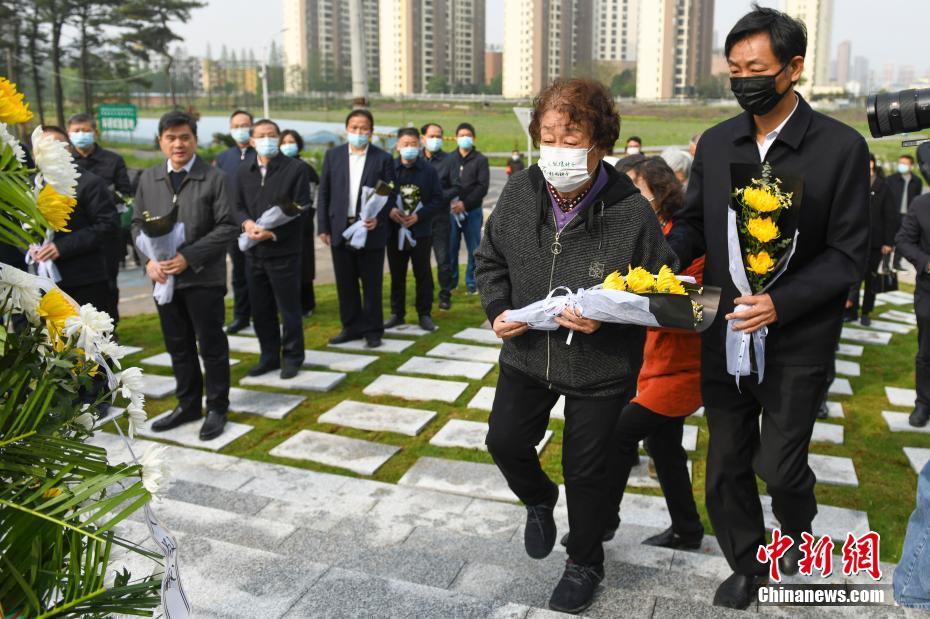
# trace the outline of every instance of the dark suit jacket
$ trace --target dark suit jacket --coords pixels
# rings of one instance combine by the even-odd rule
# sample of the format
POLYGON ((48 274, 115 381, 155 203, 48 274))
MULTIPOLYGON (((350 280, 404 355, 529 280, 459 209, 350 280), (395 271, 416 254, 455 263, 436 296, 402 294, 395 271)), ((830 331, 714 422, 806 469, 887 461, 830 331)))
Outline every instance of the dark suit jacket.
MULTIPOLYGON (((869 220, 868 210, 869 188, 868 148, 861 135, 850 127, 816 112, 801 98, 797 109, 766 154, 777 175, 803 178, 803 198, 797 207, 799 237, 796 251, 786 271, 769 291, 779 319, 769 329, 766 346, 766 363, 788 365, 831 363, 840 334, 844 304, 850 287, 860 281, 868 252, 869 220)), ((702 135, 691 172, 684 209, 677 216, 667 240, 685 266, 705 253, 704 284, 723 288, 719 311, 714 324, 702 336, 704 347, 722 355, 725 344, 725 314, 733 310, 733 300, 739 295, 728 272, 727 213, 731 192, 730 163, 760 164, 752 114, 745 113, 712 127, 702 135)))
MULTIPOLYGON (((262 177, 257 157, 252 157, 239 166, 235 179, 234 218, 240 227, 247 220, 257 221, 265 211, 273 206, 291 202, 305 208, 310 206, 310 167, 300 160, 279 154, 269 160, 265 177, 262 177)), ((302 242, 301 235, 302 221, 300 217, 273 229, 274 239, 263 241, 246 251, 257 258, 268 258, 300 253, 302 242)))
POLYGON ((132 196, 133 190, 129 178, 126 165, 122 157, 116 153, 103 148, 95 144, 93 150, 86 157, 75 151, 75 163, 84 170, 91 172, 102 179, 109 189, 118 192, 127 198, 132 196))
POLYGON ((915 297, 915 313, 922 318, 930 318, 930 225, 930 194, 923 194, 912 202, 910 211, 905 217, 896 237, 896 250, 905 258, 914 265, 917 271, 915 297))
MULTIPOLYGON (((443 212, 442 199, 442 192, 438 176, 434 168, 421 156, 409 167, 404 166, 399 158, 395 160, 395 175, 398 194, 402 185, 409 184, 417 185, 420 189, 423 208, 419 211, 417 223, 411 228, 414 238, 423 238, 431 235, 432 229, 432 218, 443 212)), ((396 234, 401 226, 390 219, 389 224, 392 229, 392 236, 396 234)))
POLYGON ((454 154, 440 150, 429 157, 423 156, 438 174, 442 193, 442 206, 445 212, 449 213, 451 201, 459 195, 460 187, 458 174, 459 169, 455 162, 454 154))
MULTIPOLYGON (((904 189, 904 179, 902 175, 896 173, 889 176, 886 181, 892 196, 896 212, 901 213, 901 208, 902 196, 904 189)), ((907 186, 907 203, 909 208, 914 199, 921 194, 922 188, 922 181, 916 174, 912 172, 910 180, 907 186)))
POLYGON ((60 254, 55 263, 62 277, 62 286, 73 287, 108 281, 105 257, 105 244, 114 240, 119 233, 120 225, 114 198, 105 180, 91 172, 82 169, 76 189, 77 203, 67 224, 68 232, 56 232, 53 240, 60 254))
MULTIPOLYGON (((331 234, 333 246, 340 246, 345 242, 342 235, 347 226, 349 199, 349 148, 347 144, 330 148, 325 154, 317 202, 317 225, 319 234, 331 234)), ((394 162, 390 154, 370 143, 366 157, 360 186, 374 187, 379 179, 389 184, 394 181, 394 162)), ((385 206, 379 214, 377 227, 368 233, 365 249, 383 249, 386 245, 389 231, 387 215, 396 202, 396 192, 392 192, 385 206)))
POLYGON ((489 163, 485 155, 473 148, 464 158, 457 149, 452 154, 454 163, 458 168, 459 192, 459 199, 464 203, 466 211, 471 211, 482 208, 484 198, 488 194, 490 181, 489 174, 489 163))
POLYGON ((869 204, 870 220, 870 248, 877 251, 883 246, 893 246, 895 237, 898 227, 898 214, 892 197, 885 180, 877 176, 870 189, 870 200, 869 204))

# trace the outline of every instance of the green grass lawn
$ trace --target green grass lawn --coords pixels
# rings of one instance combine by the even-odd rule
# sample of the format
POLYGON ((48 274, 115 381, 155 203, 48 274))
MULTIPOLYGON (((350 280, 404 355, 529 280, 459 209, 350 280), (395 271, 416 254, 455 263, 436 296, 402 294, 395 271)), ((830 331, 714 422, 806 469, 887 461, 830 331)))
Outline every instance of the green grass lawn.
MULTIPOLYGON (((466 327, 478 327, 485 319, 477 296, 455 295, 452 312, 433 310, 439 331, 420 338, 403 354, 380 353, 379 360, 360 372, 348 373, 347 381, 328 394, 308 393, 306 401, 280 421, 244 414, 231 414, 230 418, 256 428, 223 450, 225 454, 352 476, 346 471, 308 462, 271 457, 267 452, 303 428, 396 445, 403 448, 374 475, 374 479, 395 483, 419 457, 430 456, 493 463, 485 452, 430 446, 429 439, 452 418, 487 421, 487 413, 465 407, 481 386, 495 386, 497 377, 496 369, 482 381, 473 381, 455 405, 437 402, 413 403, 387 398, 368 398, 361 390, 382 373, 393 373, 407 358, 424 353, 466 327), (317 422, 319 416, 345 398, 434 410, 439 414, 418 437, 355 430, 317 422)), ((890 408, 884 393, 884 386, 913 387, 913 361, 916 350, 916 335, 895 335, 888 346, 867 345, 861 358, 862 376, 851 380, 855 397, 831 397, 845 405, 845 441, 843 445, 814 444, 812 453, 853 457, 860 484, 858 488, 818 485, 817 496, 821 504, 867 510, 872 528, 882 534, 882 559, 898 561, 907 520, 914 506, 916 478, 902 450, 902 446, 930 447, 930 435, 890 433, 880 414, 890 408)), ((328 338, 340 331, 334 285, 317 286, 317 311, 305 326, 306 347, 323 349, 328 338)), ((124 366, 164 350, 157 318, 151 314, 124 318, 119 327, 122 343, 144 347, 145 351, 127 360, 124 366)), ((687 422, 700 427, 697 450, 693 454, 694 487, 705 528, 712 531, 704 506, 705 457, 708 437, 704 418, 691 418, 687 422)), ((554 435, 541 456, 545 470, 556 481, 562 482, 560 459, 563 422, 554 419, 549 423, 554 435)), ((253 354, 231 353, 243 362, 231 368, 234 386, 257 359, 253 354)), ((174 404, 173 398, 148 402, 150 417, 170 409, 174 404)), ((144 367, 147 372, 171 374, 167 368, 144 367)), ((631 491, 659 495, 658 491, 635 489, 631 491)), ((408 302, 413 303, 412 283, 408 292, 408 302)), ((407 316, 416 314, 411 307, 407 316)))

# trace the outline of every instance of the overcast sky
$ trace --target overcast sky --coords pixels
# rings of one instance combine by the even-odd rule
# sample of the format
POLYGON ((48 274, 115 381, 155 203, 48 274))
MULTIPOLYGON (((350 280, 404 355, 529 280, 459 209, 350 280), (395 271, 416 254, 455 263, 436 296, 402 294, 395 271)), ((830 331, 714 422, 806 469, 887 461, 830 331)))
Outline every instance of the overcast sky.
MULTIPOLYGON (((852 41, 852 56, 866 56, 874 70, 885 64, 904 65, 913 64, 921 75, 930 65, 930 53, 915 54, 922 49, 930 19, 930 0, 834 0, 835 7, 832 52, 833 57, 837 45, 844 40, 852 41)), ((216 56, 223 44, 235 49, 252 48, 259 56, 273 38, 281 40, 282 19, 279 0, 266 0, 258 4, 253 0, 208 0, 208 6, 194 11, 190 22, 178 28, 189 52, 195 55, 203 55, 209 41, 216 56)), ((715 6, 715 28, 721 41, 731 26, 749 8, 750 0, 717 0, 715 6)), ((503 0, 487 0, 487 40, 489 44, 503 44, 503 0)), ((763 5, 778 6, 780 0, 761 0, 763 5)))

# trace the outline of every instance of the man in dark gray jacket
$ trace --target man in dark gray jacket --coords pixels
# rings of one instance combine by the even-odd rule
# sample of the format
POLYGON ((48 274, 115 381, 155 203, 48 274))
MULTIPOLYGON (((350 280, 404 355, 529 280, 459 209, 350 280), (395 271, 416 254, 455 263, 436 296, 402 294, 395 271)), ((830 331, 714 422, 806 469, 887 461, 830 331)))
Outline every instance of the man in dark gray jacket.
POLYGON ((154 431, 165 431, 202 417, 201 401, 206 387, 207 417, 200 431, 200 440, 209 440, 221 434, 225 425, 229 401, 230 376, 228 343, 223 327, 225 313, 226 273, 225 255, 227 243, 239 232, 232 216, 224 174, 197 157, 196 121, 184 112, 168 112, 159 121, 159 143, 167 161, 146 170, 141 174, 135 197, 132 227, 133 238, 138 237, 145 219, 168 215, 176 205, 178 210, 177 221, 185 225, 185 240, 174 257, 163 261, 148 260, 145 269, 152 282, 165 282, 168 275, 175 276, 175 289, 171 302, 157 307, 167 351, 170 355, 177 384, 176 391, 178 405, 173 412, 152 424, 154 431), (204 376, 198 362, 198 345, 203 358, 204 376))

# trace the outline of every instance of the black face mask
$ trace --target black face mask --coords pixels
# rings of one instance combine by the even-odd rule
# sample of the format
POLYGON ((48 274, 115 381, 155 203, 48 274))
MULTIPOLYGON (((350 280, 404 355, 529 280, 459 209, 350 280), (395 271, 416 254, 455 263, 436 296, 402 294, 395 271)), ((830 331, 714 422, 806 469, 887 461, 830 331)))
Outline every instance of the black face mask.
POLYGON ((772 111, 787 93, 790 88, 782 93, 777 92, 776 77, 786 70, 790 63, 786 63, 776 74, 748 77, 730 77, 731 89, 740 106, 745 110, 757 116, 763 116, 772 111))

